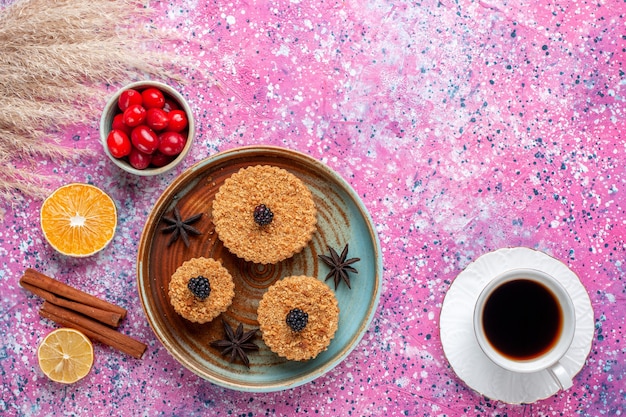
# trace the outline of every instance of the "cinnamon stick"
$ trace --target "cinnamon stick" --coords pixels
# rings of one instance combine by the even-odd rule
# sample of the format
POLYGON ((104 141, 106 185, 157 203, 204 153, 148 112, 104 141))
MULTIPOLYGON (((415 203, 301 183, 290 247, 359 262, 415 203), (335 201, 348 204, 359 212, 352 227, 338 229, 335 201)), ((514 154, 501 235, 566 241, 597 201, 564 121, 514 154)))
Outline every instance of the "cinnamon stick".
POLYGON ((45 275, 33 269, 28 268, 20 280, 20 284, 25 283, 44 290, 48 292, 75 302, 102 310, 112 312, 120 315, 121 319, 125 317, 127 312, 124 308, 100 299, 92 295, 72 287, 45 275))
POLYGON ((103 323, 113 327, 118 327, 122 318, 120 314, 114 312, 102 310, 88 305, 83 304, 60 297, 48 291, 24 282, 20 282, 21 286, 34 294, 51 303, 83 314, 88 317, 92 318, 103 323))
POLYGON ((148 346, 130 337, 71 310, 58 306, 47 301, 45 301, 39 312, 41 316, 54 321, 60 325, 73 328, 82 332, 90 338, 105 344, 139 359, 140 359, 148 346))

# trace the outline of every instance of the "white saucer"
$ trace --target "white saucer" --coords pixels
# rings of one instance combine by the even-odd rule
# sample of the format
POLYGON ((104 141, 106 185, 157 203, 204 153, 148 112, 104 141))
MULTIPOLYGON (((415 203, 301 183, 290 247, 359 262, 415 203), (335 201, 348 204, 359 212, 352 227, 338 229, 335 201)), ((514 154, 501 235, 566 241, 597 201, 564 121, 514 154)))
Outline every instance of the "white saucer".
POLYGON ((572 377, 580 371, 590 351, 594 330, 594 316, 589 296, 576 274, 560 261, 536 250, 521 247, 500 249, 483 255, 469 265, 459 274, 450 287, 445 297, 440 316, 440 332, 444 353, 455 372, 468 386, 483 395, 492 399, 514 404, 534 402, 554 395, 560 388, 548 371, 543 371, 525 374, 517 374, 501 368, 488 359, 479 346, 472 329, 474 303, 485 285, 495 276, 507 270, 517 268, 532 268, 542 270, 557 278, 566 289, 574 302, 576 313, 576 327, 573 341, 561 363, 572 377))

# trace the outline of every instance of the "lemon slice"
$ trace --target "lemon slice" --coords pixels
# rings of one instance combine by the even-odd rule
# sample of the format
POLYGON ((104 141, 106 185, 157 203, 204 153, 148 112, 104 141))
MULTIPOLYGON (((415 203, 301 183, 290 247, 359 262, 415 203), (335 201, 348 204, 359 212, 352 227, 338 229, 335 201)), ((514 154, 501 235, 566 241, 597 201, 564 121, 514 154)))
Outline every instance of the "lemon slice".
POLYGON ((86 376, 89 372, 93 364, 94 357, 93 346, 90 340, 82 333, 74 329, 68 328, 60 328, 53 331, 46 336, 39 346, 37 354, 39 365, 44 374, 53 381, 68 384, 76 382, 86 376))
POLYGON ((59 252, 65 255, 77 257, 86 257, 94 254, 103 249, 113 239, 117 223, 117 213, 115 203, 107 194, 95 186, 87 184, 73 183, 61 187, 52 193, 44 202, 41 208, 40 219, 42 230, 47 241, 59 252))

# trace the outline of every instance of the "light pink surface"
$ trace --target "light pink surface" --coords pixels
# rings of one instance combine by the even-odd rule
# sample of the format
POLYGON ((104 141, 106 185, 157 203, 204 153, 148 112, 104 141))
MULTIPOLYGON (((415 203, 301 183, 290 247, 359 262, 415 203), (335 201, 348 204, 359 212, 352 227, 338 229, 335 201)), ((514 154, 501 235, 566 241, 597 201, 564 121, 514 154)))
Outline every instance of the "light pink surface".
MULTIPOLYGON (((468 416, 620 415, 624 408, 625 240, 624 41, 625 3, 616 1, 513 2, 503 1, 305 1, 297 0, 210 2, 190 1, 152 2, 159 13, 153 24, 175 30, 189 40, 176 47, 212 75, 201 80, 197 76, 178 88, 191 102, 198 128, 197 142, 188 157, 175 171, 156 178, 136 178, 122 172, 107 160, 99 145, 97 123, 66 132, 65 144, 94 150, 94 157, 75 163, 43 161, 37 172, 51 175, 50 189, 69 182, 91 182, 108 192, 118 204, 119 224, 113 244, 95 257, 77 260, 60 257, 45 242, 37 221, 41 201, 28 200, 18 208, 5 207, 5 224, 0 229, 2 303, 0 363, 1 415, 181 415, 468 416), (135 259, 140 233, 155 200, 176 175, 199 160, 220 151, 254 143, 294 148, 326 163, 353 186, 371 213, 381 240, 385 267, 382 300, 370 329, 352 354, 329 374, 299 388, 278 393, 254 394, 225 390, 199 378, 179 365, 157 341, 145 318, 136 291, 135 259), (438 328, 441 303, 452 281, 467 264, 486 252, 513 245, 539 249, 562 261, 581 277, 594 307, 596 328, 590 356, 571 389, 530 405, 509 405, 481 397, 458 379, 443 355, 438 328), (19 288, 17 281, 28 266, 126 307, 130 312, 121 330, 149 344, 146 356, 138 361, 97 343, 95 368, 83 381, 67 387, 46 380, 36 364, 36 346, 53 325, 37 316, 40 301, 19 288)), ((103 104, 111 93, 103 90, 103 104)))

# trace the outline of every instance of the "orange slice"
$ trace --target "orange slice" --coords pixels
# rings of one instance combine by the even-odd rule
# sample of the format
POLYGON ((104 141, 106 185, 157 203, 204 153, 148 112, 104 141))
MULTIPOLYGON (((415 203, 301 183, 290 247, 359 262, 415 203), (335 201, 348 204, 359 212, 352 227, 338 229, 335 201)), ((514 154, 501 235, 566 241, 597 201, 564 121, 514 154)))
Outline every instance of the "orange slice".
POLYGON ((53 331, 46 336, 39 346, 37 354, 39 365, 45 375, 55 382, 66 383, 73 383, 85 377, 89 372, 93 364, 94 357, 93 346, 90 340, 82 333, 74 329, 68 328, 60 328, 53 331))
POLYGON ((103 249, 113 238, 117 224, 117 215, 115 203, 109 196, 97 187, 87 184, 73 183, 61 187, 52 193, 44 202, 41 208, 41 226, 46 240, 59 252, 65 255, 77 257, 84 257, 92 255, 103 249))

